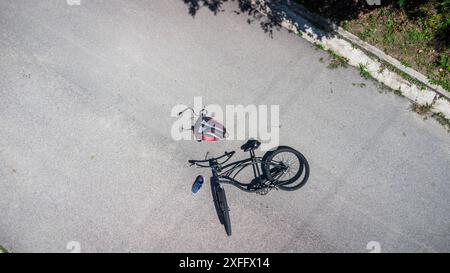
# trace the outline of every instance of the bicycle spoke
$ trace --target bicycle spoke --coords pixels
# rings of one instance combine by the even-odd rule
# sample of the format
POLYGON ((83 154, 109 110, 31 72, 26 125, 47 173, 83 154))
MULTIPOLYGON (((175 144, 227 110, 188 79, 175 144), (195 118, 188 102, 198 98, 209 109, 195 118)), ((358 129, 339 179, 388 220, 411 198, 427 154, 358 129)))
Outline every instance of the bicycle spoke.
POLYGON ((294 177, 296 173, 300 170, 300 164, 299 160, 294 154, 290 153, 282 153, 277 155, 270 161, 270 166, 274 166, 273 170, 274 169, 278 167, 282 167, 284 170, 280 172, 281 173, 275 175, 274 179, 281 181, 287 181, 293 177, 294 177))

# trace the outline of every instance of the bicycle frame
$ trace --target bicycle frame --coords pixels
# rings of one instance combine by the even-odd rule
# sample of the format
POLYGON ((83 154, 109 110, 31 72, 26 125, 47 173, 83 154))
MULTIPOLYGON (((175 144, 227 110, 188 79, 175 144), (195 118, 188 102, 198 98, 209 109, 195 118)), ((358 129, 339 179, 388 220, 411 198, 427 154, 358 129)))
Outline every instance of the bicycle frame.
POLYGON ((250 166, 252 166, 253 173, 254 175, 254 179, 259 179, 259 183, 263 181, 261 174, 260 165, 262 161, 262 157, 256 157, 254 151, 250 151, 250 158, 233 162, 226 165, 222 167, 216 160, 210 160, 210 165, 212 172, 212 181, 219 184, 223 183, 232 185, 243 191, 248 192, 255 192, 255 190, 249 190, 247 187, 252 183, 244 183, 237 181, 236 177, 241 171, 250 166))

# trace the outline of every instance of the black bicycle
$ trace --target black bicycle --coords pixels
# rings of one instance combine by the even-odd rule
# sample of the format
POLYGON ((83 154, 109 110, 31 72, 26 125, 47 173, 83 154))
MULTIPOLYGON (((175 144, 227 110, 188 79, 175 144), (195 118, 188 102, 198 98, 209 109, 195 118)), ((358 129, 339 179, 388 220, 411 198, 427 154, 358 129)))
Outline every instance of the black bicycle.
POLYGON ((191 166, 195 165, 199 167, 211 168, 212 176, 210 180, 212 193, 215 206, 220 221, 224 226, 228 236, 232 235, 229 213, 229 209, 226 198, 225 191, 222 184, 230 184, 246 192, 255 193, 263 195, 268 194, 271 189, 278 189, 288 191, 292 191, 300 189, 307 181, 309 177, 309 165, 305 157, 298 151, 290 147, 284 146, 280 146, 274 150, 266 152, 262 158, 255 155, 255 150, 262 144, 256 140, 250 140, 240 148, 245 152, 250 152, 250 158, 226 164, 236 152, 225 152, 225 154, 219 157, 202 160, 188 160, 191 166), (254 178, 250 183, 242 183, 236 179, 236 176, 246 168, 252 166, 254 178))

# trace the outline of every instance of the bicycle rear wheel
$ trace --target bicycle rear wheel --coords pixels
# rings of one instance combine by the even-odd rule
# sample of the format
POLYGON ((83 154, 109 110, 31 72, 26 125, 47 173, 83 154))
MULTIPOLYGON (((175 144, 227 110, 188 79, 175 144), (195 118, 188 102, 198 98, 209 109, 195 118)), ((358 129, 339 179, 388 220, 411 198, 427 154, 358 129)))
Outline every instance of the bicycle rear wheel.
POLYGON ((276 150, 268 152, 264 155, 262 162, 262 169, 265 176, 282 190, 291 191, 296 190, 305 185, 309 177, 309 165, 305 157, 298 151, 292 148, 285 146, 279 146, 276 150))

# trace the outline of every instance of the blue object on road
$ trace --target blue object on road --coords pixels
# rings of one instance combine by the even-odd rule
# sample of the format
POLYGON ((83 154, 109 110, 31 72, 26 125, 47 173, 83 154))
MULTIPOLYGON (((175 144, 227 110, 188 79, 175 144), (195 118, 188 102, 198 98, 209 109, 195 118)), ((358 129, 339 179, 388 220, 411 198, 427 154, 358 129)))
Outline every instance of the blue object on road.
POLYGON ((192 186, 192 192, 195 194, 200 190, 204 182, 204 177, 201 175, 199 175, 196 179, 192 186))

